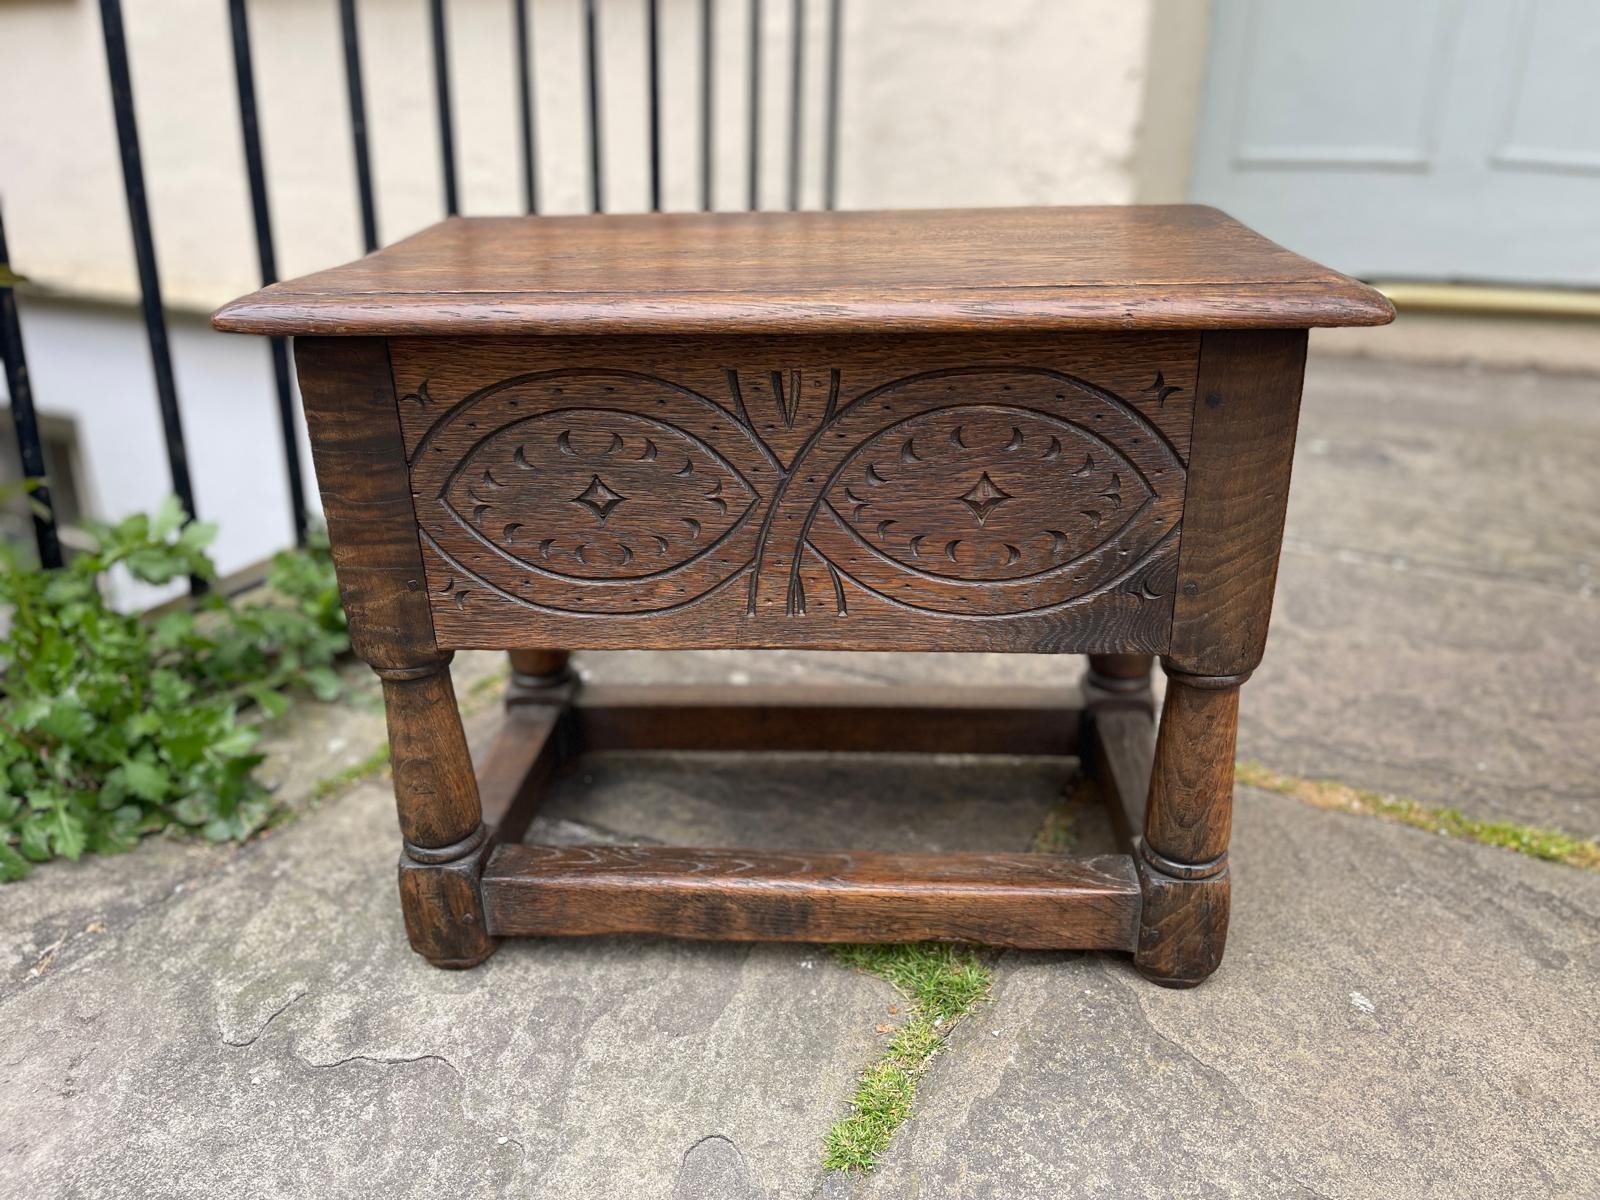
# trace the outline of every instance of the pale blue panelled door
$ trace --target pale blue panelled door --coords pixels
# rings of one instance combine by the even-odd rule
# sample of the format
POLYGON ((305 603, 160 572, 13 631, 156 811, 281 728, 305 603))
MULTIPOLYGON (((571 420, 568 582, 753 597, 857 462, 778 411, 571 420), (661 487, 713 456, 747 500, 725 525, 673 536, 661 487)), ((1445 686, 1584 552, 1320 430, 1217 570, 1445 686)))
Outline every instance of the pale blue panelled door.
POLYGON ((1217 205, 1304 255, 1366 278, 1600 287, 1600 0, 1215 0, 1209 64, 1191 185, 1194 200, 1217 205))

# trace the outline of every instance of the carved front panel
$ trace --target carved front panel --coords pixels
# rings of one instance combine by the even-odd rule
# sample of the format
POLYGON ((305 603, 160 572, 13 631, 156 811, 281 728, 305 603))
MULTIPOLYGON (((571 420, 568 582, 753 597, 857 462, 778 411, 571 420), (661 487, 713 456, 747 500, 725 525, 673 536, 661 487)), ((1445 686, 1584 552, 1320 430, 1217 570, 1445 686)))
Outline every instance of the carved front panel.
POLYGON ((437 637, 446 646, 757 646, 1030 650, 1162 650, 1168 637, 1198 338, 1191 335, 1064 337, 1034 342, 803 339, 394 342, 391 348, 437 637))

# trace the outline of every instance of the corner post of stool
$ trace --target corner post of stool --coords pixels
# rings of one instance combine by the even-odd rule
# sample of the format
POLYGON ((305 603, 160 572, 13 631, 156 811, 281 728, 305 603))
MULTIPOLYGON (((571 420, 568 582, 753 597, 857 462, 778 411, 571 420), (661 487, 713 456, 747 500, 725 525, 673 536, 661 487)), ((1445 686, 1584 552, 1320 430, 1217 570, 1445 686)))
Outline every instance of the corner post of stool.
POLYGON ((1262 660, 1268 632, 1285 516, 1307 343, 1305 329, 1207 331, 1201 339, 1171 635, 1162 662, 1169 681, 1159 724, 1137 863, 1144 900, 1134 965, 1150 980, 1171 987, 1191 987, 1207 978, 1222 961, 1228 927, 1230 884, 1227 852, 1230 841, 1239 687, 1262 660))
POLYGON ((448 668, 453 654, 437 645, 411 494, 409 470, 386 341, 377 337, 296 338, 295 359, 341 599, 348 617, 352 648, 383 680, 396 802, 404 847, 398 870, 402 907, 412 947, 437 967, 467 967, 484 960, 498 944, 487 932, 479 879, 493 842, 482 822, 477 784, 448 668))
POLYGON ((570 653, 562 650, 521 649, 508 651, 511 673, 504 702, 508 709, 527 704, 564 704, 568 702, 576 677, 569 664, 570 653))
POLYGON ((1210 975, 1220 963, 1225 945, 1230 905, 1227 849, 1230 837, 1239 686, 1247 675, 1205 676, 1184 673, 1164 659, 1168 685, 1159 724, 1137 866, 1144 895, 1135 965, 1151 981, 1174 987, 1194 986, 1210 975))
POLYGON ((433 661, 407 666, 374 666, 383 683, 393 782, 403 846, 399 867, 399 888, 406 927, 413 949, 438 967, 461 968, 477 965, 493 952, 498 941, 488 935, 479 882, 493 842, 482 820, 480 797, 449 670, 451 655, 445 652, 433 661))
POLYGON ((1153 696, 1150 680, 1155 656, 1142 653, 1095 653, 1088 656, 1088 668, 1083 681, 1085 708, 1091 713, 1098 709, 1114 707, 1139 707, 1153 713, 1153 696))

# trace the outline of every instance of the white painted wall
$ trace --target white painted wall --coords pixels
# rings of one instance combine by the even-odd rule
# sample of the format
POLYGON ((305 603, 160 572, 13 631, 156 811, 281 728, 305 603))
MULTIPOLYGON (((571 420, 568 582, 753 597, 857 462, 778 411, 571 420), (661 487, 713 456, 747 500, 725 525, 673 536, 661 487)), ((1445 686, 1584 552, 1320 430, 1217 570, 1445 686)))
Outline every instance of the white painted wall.
MULTIPOLYGON (((840 176, 843 208, 1131 201, 1153 11, 1170 0, 846 0, 840 176)), ((0 186, 14 265, 59 300, 21 296, 38 406, 77 419, 95 515, 113 517, 154 504, 169 486, 142 331, 134 312, 69 303, 93 297, 127 304, 137 294, 94 0, 7 0, 0 4, 0 186)), ((194 315, 174 320, 174 354, 201 514, 224 523, 217 557, 230 570, 282 544, 289 527, 265 345, 208 332, 198 315, 257 284, 225 8, 221 0, 123 0, 160 267, 168 306, 194 315)), ((335 0, 258 0, 250 6, 258 87, 281 272, 292 276, 352 258, 361 248, 335 0)), ((363 0, 359 3, 381 235, 391 241, 438 218, 441 195, 425 0, 363 0)), ((520 209, 509 0, 452 0, 449 7, 463 207, 470 214, 520 209)), ((542 193, 549 211, 580 211, 588 205, 579 0, 533 0, 542 193)), ((642 0, 601 0, 608 208, 647 206, 642 0)), ((668 207, 698 203, 697 2, 662 0, 668 207)), ((747 3, 719 0, 717 199, 724 208, 744 205, 747 3)), ((788 92, 789 3, 765 0, 763 204, 783 204, 788 92)), ((820 203, 823 0, 809 0, 805 204, 820 203)))

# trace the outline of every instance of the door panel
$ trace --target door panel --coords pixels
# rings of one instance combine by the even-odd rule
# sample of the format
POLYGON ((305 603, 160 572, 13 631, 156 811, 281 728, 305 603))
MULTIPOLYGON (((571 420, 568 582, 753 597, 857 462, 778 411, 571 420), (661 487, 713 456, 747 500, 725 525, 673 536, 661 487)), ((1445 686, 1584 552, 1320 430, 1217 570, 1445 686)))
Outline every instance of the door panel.
POLYGON ((1193 198, 1225 209, 1292 248, 1357 275, 1600 287, 1600 55, 1600 7, 1591 0, 1357 0, 1312 6, 1292 0, 1217 0, 1208 80, 1195 157, 1193 198))

